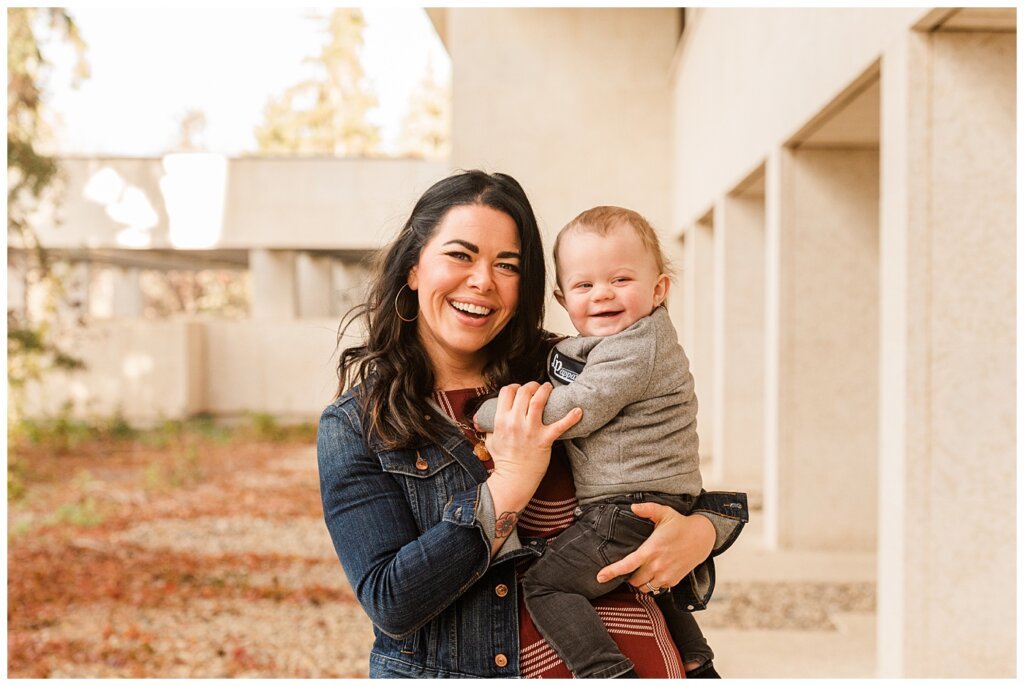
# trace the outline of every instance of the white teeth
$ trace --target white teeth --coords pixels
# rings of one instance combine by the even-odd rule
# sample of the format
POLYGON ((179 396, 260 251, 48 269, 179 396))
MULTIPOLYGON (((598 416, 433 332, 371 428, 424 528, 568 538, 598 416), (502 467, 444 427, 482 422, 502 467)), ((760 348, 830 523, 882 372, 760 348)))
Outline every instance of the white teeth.
POLYGON ((491 313, 491 309, 467 303, 453 301, 449 301, 452 306, 461 311, 478 315, 487 315, 491 313))

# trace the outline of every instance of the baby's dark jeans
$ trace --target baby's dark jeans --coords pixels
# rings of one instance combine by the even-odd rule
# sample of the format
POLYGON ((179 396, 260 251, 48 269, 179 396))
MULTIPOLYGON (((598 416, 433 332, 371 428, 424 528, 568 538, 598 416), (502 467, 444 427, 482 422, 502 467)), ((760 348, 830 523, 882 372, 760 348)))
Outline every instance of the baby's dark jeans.
MULTIPOLYGON (((525 602, 537 628, 578 678, 607 678, 619 676, 634 667, 632 662, 621 653, 589 601, 617 588, 627 577, 623 576, 599 584, 595 579, 599 569, 623 558, 642 544, 654 529, 653 523, 632 513, 629 505, 638 502, 658 502, 685 514, 692 508, 695 498, 690 496, 645 492, 607 498, 577 509, 578 520, 554 539, 540 559, 530 567, 524 579, 525 602)), ((713 656, 696 622, 689 613, 676 609, 668 593, 656 597, 670 630, 684 660, 709 661, 713 656)))

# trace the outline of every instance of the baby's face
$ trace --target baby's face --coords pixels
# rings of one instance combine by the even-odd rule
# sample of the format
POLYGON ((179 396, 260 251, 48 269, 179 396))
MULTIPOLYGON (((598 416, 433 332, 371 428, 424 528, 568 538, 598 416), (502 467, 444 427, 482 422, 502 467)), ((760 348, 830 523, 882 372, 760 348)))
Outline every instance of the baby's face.
POLYGON ((556 291, 556 298, 567 311, 574 326, 580 334, 587 336, 608 336, 622 331, 652 312, 666 298, 669 280, 667 275, 659 274, 654 256, 649 253, 635 230, 628 226, 620 226, 603 236, 584 230, 576 230, 564 236, 559 246, 559 273, 560 291, 556 291))

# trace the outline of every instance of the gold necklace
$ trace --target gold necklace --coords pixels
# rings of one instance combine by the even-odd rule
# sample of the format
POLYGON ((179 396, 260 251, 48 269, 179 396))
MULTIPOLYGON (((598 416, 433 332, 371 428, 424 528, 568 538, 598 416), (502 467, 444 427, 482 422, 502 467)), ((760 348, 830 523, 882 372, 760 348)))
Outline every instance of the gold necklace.
POLYGON ((468 432, 476 439, 473 445, 473 452, 482 463, 491 460, 491 456, 485 444, 484 435, 473 426, 469 426, 462 422, 455 416, 455 412, 444 390, 438 389, 437 393, 443 401, 439 404, 446 415, 463 431, 464 435, 468 432))

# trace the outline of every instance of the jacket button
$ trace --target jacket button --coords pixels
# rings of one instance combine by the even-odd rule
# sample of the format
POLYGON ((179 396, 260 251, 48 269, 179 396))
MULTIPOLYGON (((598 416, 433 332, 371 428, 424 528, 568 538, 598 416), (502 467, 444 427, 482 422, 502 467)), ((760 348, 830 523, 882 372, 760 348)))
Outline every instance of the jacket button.
POLYGON ((415 466, 419 470, 426 470, 429 466, 427 461, 421 457, 416 460, 415 466))
POLYGON ((508 662, 507 657, 503 654, 499 653, 494 657, 495 664, 499 667, 503 667, 507 666, 508 662))
POLYGON ((509 590, 506 584, 498 584, 495 588, 495 592, 498 597, 503 598, 507 595, 509 590))

